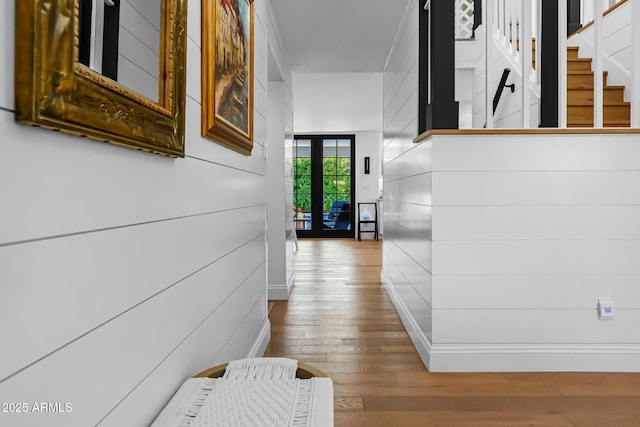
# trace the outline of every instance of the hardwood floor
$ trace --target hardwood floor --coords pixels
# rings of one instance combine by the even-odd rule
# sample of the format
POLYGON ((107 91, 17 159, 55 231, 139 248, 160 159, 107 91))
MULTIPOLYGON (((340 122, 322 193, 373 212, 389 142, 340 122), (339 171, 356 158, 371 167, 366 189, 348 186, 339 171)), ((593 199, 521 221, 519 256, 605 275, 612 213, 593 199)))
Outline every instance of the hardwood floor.
POLYGON ((265 355, 291 357, 311 364, 327 373, 334 381, 335 423, 337 427, 378 426, 533 426, 640 427, 640 374, 602 373, 429 373, 422 363, 380 282, 382 242, 348 239, 314 240, 300 239, 299 252, 295 255, 296 283, 289 301, 277 301, 271 311, 272 339, 265 355))

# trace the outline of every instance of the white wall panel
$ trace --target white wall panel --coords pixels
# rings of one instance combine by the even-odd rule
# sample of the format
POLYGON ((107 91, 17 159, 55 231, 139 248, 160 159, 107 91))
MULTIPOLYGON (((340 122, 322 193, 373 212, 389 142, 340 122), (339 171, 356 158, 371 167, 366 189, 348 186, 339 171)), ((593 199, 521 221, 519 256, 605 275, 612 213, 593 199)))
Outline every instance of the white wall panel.
POLYGON ((385 212, 385 222, 384 226, 385 234, 385 239, 389 239, 402 248, 404 252, 425 269, 430 272, 432 271, 432 244, 431 240, 427 240, 424 236, 416 235, 412 231, 405 228, 399 224, 387 218, 385 212))
POLYGON ((431 205, 431 196, 430 191, 432 183, 432 174, 427 173, 419 175, 412 176, 392 181, 385 181, 385 197, 387 200, 424 205, 431 205))
POLYGON ((411 149, 417 146, 417 145, 413 143, 413 139, 417 133, 418 125, 417 118, 414 118, 406 127, 399 132, 392 132, 388 130, 385 130, 386 137, 384 143, 384 152, 385 164, 390 164, 395 159, 401 156, 411 149))
MULTIPOLYGON (((233 274, 225 273, 225 269, 234 269, 248 260, 244 256, 251 256, 250 251, 242 251, 242 258, 232 254, 235 265, 213 266, 197 274, 205 276, 199 279, 202 302, 199 307, 192 299, 180 302, 185 308, 177 315, 193 318, 194 329, 185 329, 180 346, 164 354, 161 349, 155 351, 164 357, 158 365, 148 364, 151 373, 129 391, 135 397, 118 404, 100 425, 117 427, 125 425, 149 425, 171 396, 171 392, 178 389, 184 380, 205 369, 230 360, 246 357, 246 348, 250 348, 253 342, 240 344, 230 342, 238 331, 220 327, 221 324, 237 324, 243 321, 242 316, 261 317, 263 323, 266 316, 264 294, 260 293, 262 279, 264 275, 264 258, 260 258, 259 252, 263 250, 258 239, 256 259, 243 269, 247 275, 240 284, 234 282, 233 274), (210 283, 217 283, 225 287, 237 286, 232 292, 227 293, 227 304, 216 307, 214 312, 208 302, 224 289, 213 288, 210 283), (257 303, 246 312, 233 309, 234 304, 239 307, 242 298, 257 299, 257 303), (193 346, 202 345, 204 341, 207 348, 196 354, 193 346), (175 376, 165 365, 171 365, 181 376, 175 376), (139 407, 132 403, 139 400, 145 401, 145 407, 139 407), (228 359, 219 359, 223 348, 227 353, 228 359), (139 399, 149 394, 156 399, 139 399), (182 360, 183 366, 177 366, 176 359, 182 360), (216 356, 217 361, 212 361, 212 355, 216 356), (186 358, 185 353, 192 353, 186 358)), ((260 327, 252 323, 252 329, 246 331, 245 339, 255 339, 260 327)), ((165 339, 160 328, 158 341, 165 339)), ((149 361, 154 360, 155 352, 149 356, 149 361)))
MULTIPOLYGON (((390 157, 393 159, 384 163, 384 177, 387 182, 406 177, 423 174, 431 172, 432 168, 431 163, 432 155, 431 151, 432 147, 431 142, 427 141, 416 144, 410 139, 396 139, 384 148, 385 156, 385 160, 390 157), (395 157, 392 156, 397 152, 402 154, 395 157)), ((415 133, 416 125, 413 133, 415 133)))
MULTIPOLYGON (((640 171, 595 171, 543 172, 461 172, 457 173, 437 172, 433 173, 433 205, 636 205, 640 204, 640 171)), ((416 194, 416 200, 421 198, 416 194)))
POLYGON ((215 361, 209 365, 215 366, 230 360, 247 357, 247 354, 238 353, 239 349, 251 348, 254 343, 252 339, 263 325, 267 312, 266 296, 266 292, 256 297, 255 293, 247 294, 247 297, 251 297, 254 303, 251 309, 244 314, 242 320, 237 312, 234 324, 240 324, 232 333, 228 334, 228 339, 220 353, 216 357, 215 361))
MULTIPOLYGON (((79 138, 70 138, 64 134, 36 128, 28 128, 14 123, 11 113, 0 112, 0 124, 4 135, 3 148, 13 155, 0 157, 0 170, 16 179, 1 184, 5 206, 0 212, 0 244, 43 237, 133 224, 264 203, 263 183, 260 176, 190 158, 177 160, 130 150, 79 138), (33 138, 24 138, 26 129, 33 138)), ((202 140, 212 151, 221 152, 241 162, 241 156, 207 140, 202 140)), ((244 157, 258 169, 264 160, 244 157)))
POLYGON ((400 299, 406 309, 408 314, 418 327, 422 334, 430 341, 432 336, 432 314, 431 307, 424 301, 404 275, 404 266, 401 264, 397 265, 392 257, 388 257, 385 269, 385 276, 390 281, 389 285, 393 287, 393 290, 400 299))
POLYGON ((384 239, 389 242, 385 256, 392 260, 393 264, 401 273, 404 281, 411 285, 423 301, 430 307, 432 306, 432 277, 430 272, 426 266, 422 265, 414 259, 402 248, 402 241, 388 239, 384 239))
POLYGON ((433 344, 507 344, 583 344, 587 343, 600 344, 640 344, 640 330, 637 326, 640 322, 640 310, 617 310, 614 321, 599 321, 595 308, 587 310, 433 310, 433 344))
POLYGON ((254 150, 252 153, 258 155, 262 153, 263 157, 265 149, 264 147, 267 142, 267 116, 264 116, 256 110, 256 114, 254 116, 254 150))
POLYGON ((254 63, 255 67, 254 74, 255 78, 254 87, 254 109, 260 113, 265 117, 267 116, 267 97, 266 93, 267 81, 267 58, 265 52, 258 52, 256 49, 255 54, 255 61, 254 63))
POLYGON ((4 338, 8 347, 4 352, 0 375, 1 379, 133 306, 163 290, 226 254, 230 248, 236 248, 264 233, 264 206, 240 210, 234 210, 105 231, 2 247, 0 261, 3 281, 9 288, 2 301, 2 324, 18 323, 22 327, 18 330, 8 331, 4 338), (46 318, 48 333, 41 338, 19 345, 26 335, 32 336, 42 330, 42 318, 46 318), (226 246, 212 246, 210 241, 224 241, 226 246))
POLYGON ((483 309, 498 310, 507 309, 516 310, 520 309, 527 310, 537 309, 556 310, 595 309, 599 297, 613 298, 616 309, 640 309, 640 275, 598 275, 594 274, 562 275, 539 274, 531 275, 457 275, 438 275, 433 278, 433 309, 483 309))
POLYGON ((434 240, 493 240, 590 239, 640 239, 640 206, 462 206, 452 207, 442 206, 437 208, 434 218, 434 240))
POLYGON ((201 52, 199 40, 197 44, 191 37, 187 37, 187 70, 189 70, 189 74, 194 77, 187 79, 186 88, 187 97, 194 101, 199 105, 201 105, 201 80, 200 76, 201 70, 201 52))
POLYGON ((609 171, 617 171, 640 170, 640 146, 637 135, 617 135, 585 134, 570 136, 569 135, 525 135, 496 137, 495 135, 461 135, 446 137, 439 136, 433 147, 434 152, 433 171, 586 171, 590 170, 609 171))
MULTIPOLYGON (((204 160, 210 162, 227 166, 256 174, 264 175, 264 149, 262 145, 254 143, 252 155, 248 157, 235 151, 229 149, 211 140, 201 137, 200 119, 197 120, 187 121, 187 139, 189 142, 186 146, 185 150, 187 156, 204 160)), ((188 117, 195 117, 201 115, 201 105, 190 98, 187 98, 186 107, 188 117)), ((257 118, 260 114, 254 114, 254 134, 257 118)), ((266 134, 266 123, 265 125, 265 136, 266 134)))
POLYGON ((400 133, 415 119, 418 106, 418 92, 416 88, 410 95, 401 105, 399 109, 390 122, 384 129, 388 136, 400 133))
POLYGON ((225 314, 232 316, 234 313, 217 313, 209 318, 198 328, 173 352, 151 374, 133 390, 126 400, 122 401, 104 420, 99 426, 110 426, 119 427, 129 425, 149 425, 170 399, 174 393, 186 379, 205 369, 216 365, 211 360, 211 354, 219 354, 221 343, 225 343, 227 338, 227 331, 219 325, 226 321, 225 314))
MULTIPOLYGON (((390 103, 385 110, 385 117, 383 125, 386 129, 387 128, 396 115, 393 112, 397 113, 402 105, 408 100, 413 92, 417 89, 416 84, 418 80, 418 62, 415 53, 412 49, 408 49, 406 53, 407 61, 407 71, 402 73, 398 73, 394 76, 393 87, 398 86, 397 90, 390 103)), ((417 38, 417 32, 415 36, 417 38)))
POLYGON ((640 274, 640 240, 517 240, 513 241, 433 241, 433 275, 479 274, 562 274, 573 275, 588 274, 633 275, 640 274))
MULTIPOLYGON (((196 1, 188 2, 187 31, 187 35, 200 49, 201 45, 201 23, 202 17, 201 2, 196 1)), ((190 74, 195 70, 189 70, 190 74)))
MULTIPOLYGON (((38 394, 43 401, 71 401, 76 408, 63 422, 67 425, 94 425, 143 379, 175 349, 201 322, 206 321, 211 312, 204 299, 199 305, 202 311, 199 317, 193 316, 196 311, 193 300, 197 293, 185 298, 179 288, 173 288, 169 291, 137 307, 48 357, 21 374, 2 383, 2 397, 12 401, 29 401, 33 393, 32 384, 39 383, 38 394), (72 383, 67 380, 68 361, 74 361, 77 367, 75 372, 80 376, 72 383), (85 391, 93 389, 99 383, 101 399, 97 399, 85 391), (195 323, 191 329, 184 328, 185 317, 195 323), (176 313, 160 318, 157 313, 176 313), (114 348, 112 342, 120 342, 120 348, 114 348)), ((237 309, 230 309, 226 318, 220 320, 224 323, 235 325, 240 323, 254 305, 254 299, 264 291, 264 262, 258 269, 244 273, 250 277, 230 295, 228 303, 237 309), (248 299, 252 302, 243 310, 237 307, 245 306, 248 299)), ((16 418, 16 426, 51 425, 44 423, 40 424, 31 417, 16 418)), ((232 328, 222 328, 224 332, 221 342, 226 342, 233 333, 232 328)), ((200 285, 201 289, 211 288, 206 282, 200 285)), ((156 414, 146 413, 147 420, 156 414)), ((236 351, 236 357, 245 355, 236 351)))
POLYGON ((14 93, 15 45, 15 2, 11 1, 2 1, 0 4, 0 57, 5 65, 0 67, 0 108, 4 108, 13 111, 15 107, 14 102, 14 93))
POLYGON ((266 100, 261 100, 261 97, 267 96, 262 93, 266 92, 267 84, 267 53, 264 49, 254 45, 253 53, 255 62, 253 64, 253 74, 255 78, 253 87, 254 91, 254 108, 266 116, 267 110, 266 111, 267 104, 266 100), (256 100, 256 95, 259 98, 256 100))
POLYGON ((424 238, 428 240, 432 240, 432 207, 407 203, 398 202, 387 200, 385 203, 385 215, 387 215, 389 220, 395 223, 417 237, 424 238))

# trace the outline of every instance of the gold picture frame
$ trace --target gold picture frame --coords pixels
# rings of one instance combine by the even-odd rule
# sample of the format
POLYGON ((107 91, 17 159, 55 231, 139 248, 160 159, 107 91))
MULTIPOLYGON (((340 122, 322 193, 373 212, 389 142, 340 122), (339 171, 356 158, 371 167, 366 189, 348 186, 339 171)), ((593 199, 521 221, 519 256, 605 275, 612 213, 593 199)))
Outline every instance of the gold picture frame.
POLYGON ((254 27, 254 7, 253 0, 202 0, 202 135, 226 147, 246 155, 250 155, 253 147, 253 133, 254 27))
POLYGON ((161 0, 159 86, 159 101, 155 102, 135 93, 112 80, 104 77, 78 62, 79 24, 79 0, 16 0, 16 70, 15 74, 16 122, 49 128, 139 150, 175 157, 184 157, 186 80, 186 36, 187 0, 161 0))

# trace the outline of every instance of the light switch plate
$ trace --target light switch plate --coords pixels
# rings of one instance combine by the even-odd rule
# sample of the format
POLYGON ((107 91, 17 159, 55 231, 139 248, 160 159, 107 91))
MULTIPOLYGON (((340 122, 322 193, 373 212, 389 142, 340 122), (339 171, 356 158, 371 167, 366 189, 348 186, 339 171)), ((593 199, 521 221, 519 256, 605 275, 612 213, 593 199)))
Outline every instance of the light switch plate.
POLYGON ((612 320, 614 315, 613 313, 614 309, 614 303, 612 298, 604 298, 600 297, 602 298, 598 298, 598 318, 601 320, 612 320))

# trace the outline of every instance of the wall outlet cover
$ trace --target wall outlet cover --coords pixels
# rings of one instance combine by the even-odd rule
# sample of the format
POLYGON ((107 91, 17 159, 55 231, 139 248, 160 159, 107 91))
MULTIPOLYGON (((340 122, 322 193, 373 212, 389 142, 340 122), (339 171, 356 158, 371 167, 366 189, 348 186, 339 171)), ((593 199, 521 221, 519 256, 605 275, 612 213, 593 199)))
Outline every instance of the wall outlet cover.
POLYGON ((598 318, 601 320, 613 320, 613 313, 614 303, 612 298, 598 298, 598 318))

